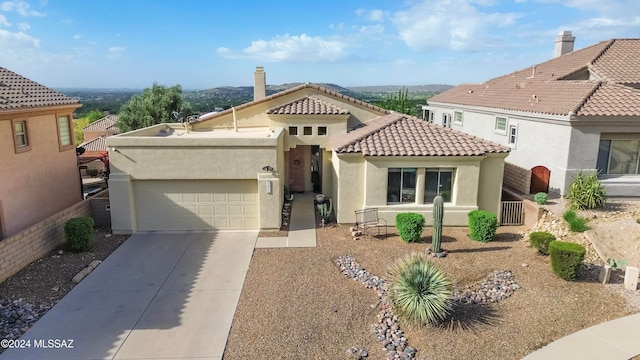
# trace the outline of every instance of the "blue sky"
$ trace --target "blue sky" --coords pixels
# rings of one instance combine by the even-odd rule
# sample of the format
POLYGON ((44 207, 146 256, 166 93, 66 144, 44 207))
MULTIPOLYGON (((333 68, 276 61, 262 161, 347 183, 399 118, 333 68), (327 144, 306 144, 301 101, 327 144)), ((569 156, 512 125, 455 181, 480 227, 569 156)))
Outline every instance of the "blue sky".
POLYGON ((156 82, 169 86, 179 84, 185 89, 203 89, 227 85, 236 86, 251 85, 255 66, 264 66, 268 84, 299 82, 335 83, 342 86, 381 85, 457 84, 468 82, 479 82, 550 59, 553 55, 553 41, 561 30, 571 30, 576 37, 575 49, 579 49, 606 39, 640 37, 640 0, 406 0, 328 0, 316 1, 294 0, 271 1, 131 0, 52 0, 0 1, 0 65, 50 87, 145 88, 156 82))

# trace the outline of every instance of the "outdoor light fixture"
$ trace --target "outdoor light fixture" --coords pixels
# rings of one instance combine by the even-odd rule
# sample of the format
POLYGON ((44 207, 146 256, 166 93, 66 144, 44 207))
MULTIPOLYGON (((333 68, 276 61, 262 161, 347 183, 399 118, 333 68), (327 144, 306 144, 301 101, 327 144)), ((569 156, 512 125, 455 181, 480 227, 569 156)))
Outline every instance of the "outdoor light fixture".
POLYGON ((264 171, 272 171, 274 170, 273 167, 272 167, 268 165, 267 166, 263 166, 262 169, 264 171))

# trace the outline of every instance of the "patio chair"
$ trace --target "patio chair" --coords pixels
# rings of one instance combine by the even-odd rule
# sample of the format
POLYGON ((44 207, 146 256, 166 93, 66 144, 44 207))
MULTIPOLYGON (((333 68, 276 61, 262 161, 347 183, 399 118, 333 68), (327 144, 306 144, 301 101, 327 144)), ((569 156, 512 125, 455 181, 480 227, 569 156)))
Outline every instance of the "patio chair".
POLYGON ((356 221, 355 226, 357 230, 362 231, 362 234, 369 235, 369 229, 377 228, 377 235, 380 235, 380 229, 384 224, 385 232, 385 238, 387 235, 387 223, 385 219, 379 218, 377 208, 366 208, 368 209, 357 210, 355 211, 356 221))

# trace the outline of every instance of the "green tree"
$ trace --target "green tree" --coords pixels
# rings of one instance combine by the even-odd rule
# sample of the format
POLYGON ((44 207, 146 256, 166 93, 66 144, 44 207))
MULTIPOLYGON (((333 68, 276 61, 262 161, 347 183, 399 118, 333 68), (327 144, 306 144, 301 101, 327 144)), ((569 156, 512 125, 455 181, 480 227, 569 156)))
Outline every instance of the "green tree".
POLYGON ((173 111, 191 113, 191 107, 189 103, 183 100, 181 86, 177 85, 168 88, 168 87, 154 83, 152 87, 144 89, 142 93, 134 96, 120 108, 117 125, 122 132, 134 130, 161 123, 174 122, 176 121, 172 115, 173 111))
MULTIPOLYGON (((410 115, 417 116, 416 105, 416 101, 409 98, 409 92, 407 88, 400 88, 397 94, 389 94, 385 99, 378 103, 378 106, 392 111, 410 115)), ((418 101, 423 103, 423 100, 418 101)))
POLYGON ((104 113, 101 111, 97 109, 94 109, 87 113, 85 117, 87 118, 89 124, 90 124, 104 117, 105 117, 104 113))
POLYGON ((86 117, 82 117, 84 118, 77 119, 73 121, 74 135, 75 145, 77 146, 84 142, 84 135, 83 128, 88 125, 89 125, 89 119, 86 117))

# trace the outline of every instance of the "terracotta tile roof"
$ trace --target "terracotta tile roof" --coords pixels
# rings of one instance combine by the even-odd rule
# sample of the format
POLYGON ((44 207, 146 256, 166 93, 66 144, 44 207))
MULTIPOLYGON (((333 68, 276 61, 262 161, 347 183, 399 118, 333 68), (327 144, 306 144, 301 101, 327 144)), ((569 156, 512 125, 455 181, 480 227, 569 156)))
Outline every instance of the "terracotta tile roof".
POLYGON ((300 115, 335 115, 350 114, 347 110, 313 96, 307 96, 271 109, 266 112, 269 114, 277 114, 300 115))
POLYGON ((627 92, 614 84, 629 84, 637 88, 640 83, 640 50, 640 39, 615 39, 598 43, 589 47, 569 53, 534 66, 490 80, 481 84, 463 84, 435 96, 427 101, 431 104, 442 103, 466 105, 492 109, 522 111, 544 114, 586 116, 640 116, 640 104, 633 88, 627 86, 627 92), (621 109, 622 101, 615 97, 621 93, 628 102, 621 109))
POLYGON ((365 156, 479 156, 489 153, 509 153, 509 148, 461 132, 435 125, 414 117, 397 113, 393 113, 368 121, 365 125, 346 134, 332 138, 333 149, 338 153, 361 153, 365 156))
POLYGON ((79 101, 62 94, 4 68, 0 66, 0 111, 5 110, 13 110, 35 108, 65 105, 75 105, 80 106, 79 101))
MULTIPOLYGON (((306 83, 266 97, 261 99, 249 102, 236 106, 235 109, 238 110, 245 108, 296 92, 303 89, 314 89, 320 92, 369 109, 378 112, 382 115, 390 113, 390 111, 371 104, 336 92, 315 84, 306 83)), ((192 122, 194 124, 209 120, 232 113, 233 109, 228 109, 217 113, 204 115, 204 116, 192 122)))
POLYGON ((105 136, 100 136, 88 141, 83 143, 78 146, 83 148, 87 151, 98 152, 103 151, 107 151, 107 147, 105 139, 106 139, 105 136))
POLYGON ((107 131, 115 133, 120 133, 119 128, 115 125, 118 119, 118 115, 110 114, 84 127, 82 131, 107 131))

